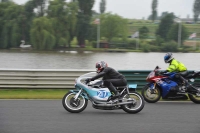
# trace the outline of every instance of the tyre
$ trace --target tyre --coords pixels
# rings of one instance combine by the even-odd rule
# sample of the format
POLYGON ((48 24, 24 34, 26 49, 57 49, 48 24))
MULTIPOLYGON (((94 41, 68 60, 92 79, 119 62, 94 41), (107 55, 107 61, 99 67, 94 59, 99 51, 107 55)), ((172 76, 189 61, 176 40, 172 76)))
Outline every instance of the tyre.
POLYGON ((79 113, 83 111, 87 106, 88 102, 89 101, 82 96, 80 94, 76 101, 74 98, 75 95, 77 95, 71 92, 67 92, 69 93, 65 94, 62 100, 62 104, 65 109, 69 112, 74 113, 79 113))
MULTIPOLYGON (((197 104, 200 104, 200 93, 197 94, 199 95, 195 94, 197 95, 188 94, 189 97, 191 101, 197 104)), ((200 92, 200 84, 194 84, 193 86, 199 90, 200 92)))
POLYGON ((144 98, 145 101, 149 103, 155 103, 160 100, 161 96, 161 92, 159 88, 158 89, 156 85, 155 89, 155 93, 153 94, 152 94, 149 86, 147 84, 142 90, 142 92, 141 93, 144 98))
POLYGON ((128 98, 134 99, 134 103, 132 104, 122 105, 122 108, 125 112, 134 114, 139 112, 143 109, 145 104, 144 99, 140 94, 136 92, 131 92, 133 93, 125 94, 123 97, 123 98, 128 99, 130 99, 128 98))

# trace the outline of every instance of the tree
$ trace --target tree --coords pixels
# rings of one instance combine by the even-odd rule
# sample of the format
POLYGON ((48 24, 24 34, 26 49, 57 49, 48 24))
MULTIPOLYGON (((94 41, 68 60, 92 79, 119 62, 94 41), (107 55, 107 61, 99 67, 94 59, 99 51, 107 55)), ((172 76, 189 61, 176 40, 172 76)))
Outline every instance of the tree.
POLYGON ((5 14, 5 8, 6 10, 9 5, 10 7, 10 4, 6 3, 2 3, 4 2, 0 3, 0 40, 1 44, 0 42, 0 48, 4 48, 6 46, 2 46, 4 45, 5 34, 6 36, 5 32, 8 33, 6 32, 8 31, 3 31, 3 28, 5 30, 5 24, 4 20, 5 14))
POLYGON ((144 27, 139 28, 139 35, 140 33, 139 38, 144 39, 148 37, 149 30, 146 26, 142 26, 144 27))
POLYGON ((78 20, 77 25, 77 37, 79 46, 84 47, 85 45, 85 39, 88 35, 88 32, 90 28, 90 24, 92 13, 93 13, 92 10, 94 4, 94 0, 77 0, 79 4, 78 20))
POLYGON ((24 12, 23 16, 24 15, 22 23, 23 33, 22 32, 23 36, 23 40, 27 41, 25 42, 30 42, 30 31, 33 19, 37 16, 36 15, 34 11, 35 7, 35 5, 34 1, 30 0, 31 1, 26 2, 24 6, 24 12))
POLYGON ((70 43, 72 39, 73 39, 75 35, 75 31, 77 23, 77 20, 78 6, 77 2, 70 2, 68 3, 64 1, 66 0, 51 0, 49 4, 48 11, 47 9, 48 16, 52 22, 54 31, 54 35, 56 39, 56 43, 55 47, 63 46, 66 47, 67 43, 70 48, 70 43))
POLYGON ((198 18, 200 14, 200 0, 195 0, 193 9, 194 15, 194 22, 197 22, 198 20, 198 18))
POLYGON ((99 17, 100 13, 96 12, 98 11, 92 10, 92 17, 99 17))
POLYGON ((107 14, 102 14, 101 17, 101 36, 106 37, 108 40, 109 41, 114 37, 123 37, 121 38, 126 39, 128 35, 128 33, 127 20, 117 15, 113 15, 109 13, 105 13, 107 14))
POLYGON ((0 47, 3 48, 7 48, 16 47, 20 45, 20 40, 24 38, 22 36, 23 30, 22 24, 23 18, 23 12, 24 14, 23 6, 15 4, 16 3, 10 2, 3 2, 1 3, 0 4, 0 40, 1 42, 0 47))
POLYGON ((153 0, 152 5, 152 21, 154 22, 157 17, 157 9, 158 1, 157 0, 153 0))
POLYGON ((152 14, 148 16, 147 20, 152 20, 152 14))
POLYGON ((36 9, 38 16, 40 17, 44 16, 45 12, 46 4, 47 0, 33 0, 34 5, 36 9))
POLYGON ((163 19, 162 17, 161 24, 160 22, 157 32, 156 30, 156 35, 158 35, 162 38, 166 40, 168 39, 167 36, 170 29, 174 22, 174 19, 175 17, 173 13, 171 13, 167 14, 163 19))
POLYGON ((42 17, 34 19, 33 24, 31 28, 31 42, 34 48, 40 50, 50 50, 54 48, 55 44, 55 40, 54 33, 51 21, 46 17, 42 17))
POLYGON ((178 44, 174 41, 168 41, 170 42, 163 43, 161 47, 161 50, 165 52, 170 52, 168 51, 173 52, 177 52, 178 50, 178 46, 177 48, 178 44))
POLYGON ((35 17, 34 9, 35 7, 35 2, 31 0, 27 2, 26 1, 24 8, 27 18, 30 19, 34 17, 35 17))
MULTIPOLYGON (((179 33, 178 32, 179 28, 179 24, 173 24, 168 33, 168 40, 173 40, 177 42, 178 44, 178 37, 179 33)), ((182 42, 188 38, 188 33, 187 28, 183 25, 182 24, 181 33, 181 42, 184 43, 182 42)))
POLYGON ((12 0, 1 0, 0 2, 10 2, 12 0))
POLYGON ((68 4, 69 12, 68 16, 69 24, 69 40, 68 44, 69 42, 69 46, 70 48, 70 43, 74 38, 76 36, 76 32, 78 17, 77 19, 78 9, 78 3, 76 2, 71 2, 69 3, 68 4))
POLYGON ((69 35, 69 26, 68 14, 69 12, 67 3, 65 1, 57 0, 52 0, 54 1, 50 1, 49 6, 47 11, 48 15, 49 18, 52 23, 53 31, 54 31, 55 41, 56 42, 55 47, 64 46, 68 43, 69 35))
POLYGON ((165 17, 165 16, 169 14, 168 12, 162 12, 161 16, 157 18, 160 20, 165 17))
POLYGON ((106 8, 106 1, 105 0, 101 0, 100 5, 100 13, 103 14, 105 12, 106 8))

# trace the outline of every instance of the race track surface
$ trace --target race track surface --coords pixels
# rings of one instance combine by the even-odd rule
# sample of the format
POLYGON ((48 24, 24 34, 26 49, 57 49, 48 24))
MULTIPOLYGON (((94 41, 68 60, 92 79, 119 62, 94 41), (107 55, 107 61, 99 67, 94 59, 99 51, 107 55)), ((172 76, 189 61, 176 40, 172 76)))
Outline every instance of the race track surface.
POLYGON ((129 114, 121 110, 98 110, 93 108, 89 101, 88 106, 83 112, 76 114, 67 112, 63 107, 61 100, 0 100, 0 133, 200 133, 200 104, 195 104, 191 102, 160 102, 152 104, 146 102, 144 109, 140 112, 136 114, 129 114))

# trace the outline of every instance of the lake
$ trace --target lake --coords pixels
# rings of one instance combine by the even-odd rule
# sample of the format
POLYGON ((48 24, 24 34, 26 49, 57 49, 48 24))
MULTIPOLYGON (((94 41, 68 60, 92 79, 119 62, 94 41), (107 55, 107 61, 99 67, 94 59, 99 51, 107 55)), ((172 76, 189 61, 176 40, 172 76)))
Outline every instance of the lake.
MULTIPOLYGON (((86 51, 83 53, 77 53, 76 51, 48 52, 43 52, 21 51, 14 52, 8 51, 0 51, 0 69, 80 69, 95 69, 95 63, 102 60, 108 63, 109 66, 114 68, 118 70, 150 70, 154 69, 156 65, 160 65, 161 69, 165 69, 168 65, 163 60, 165 53, 148 53, 126 52, 122 53, 118 52, 94 52, 86 51)), ((200 70, 200 53, 173 53, 174 57, 178 60, 182 62, 187 66, 188 70, 200 70)))

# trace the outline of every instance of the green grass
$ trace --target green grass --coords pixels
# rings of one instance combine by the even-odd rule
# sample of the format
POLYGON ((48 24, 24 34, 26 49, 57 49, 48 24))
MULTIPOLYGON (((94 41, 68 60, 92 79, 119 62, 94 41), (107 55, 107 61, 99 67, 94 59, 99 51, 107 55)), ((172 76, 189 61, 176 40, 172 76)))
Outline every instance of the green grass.
MULTIPOLYGON (((65 94, 70 90, 68 89, 0 89, 0 99, 62 99, 65 94)), ((137 92, 141 93, 140 90, 137 90, 137 92)))
MULTIPOLYGON (((70 90, 68 89, 0 89, 0 99, 62 99, 65 94, 70 90)), ((161 97, 160 101, 173 101, 171 100, 163 100, 161 97)), ((138 91, 141 95, 141 90, 137 90, 137 93, 138 91)), ((186 100, 187 101, 190 99, 186 100)), ((179 99, 178 101, 180 101, 179 99)))
POLYGON ((1 89, 0 92, 0 99, 62 99, 62 98, 68 91, 68 89, 1 89))

